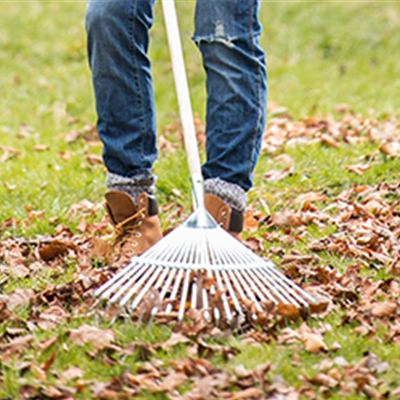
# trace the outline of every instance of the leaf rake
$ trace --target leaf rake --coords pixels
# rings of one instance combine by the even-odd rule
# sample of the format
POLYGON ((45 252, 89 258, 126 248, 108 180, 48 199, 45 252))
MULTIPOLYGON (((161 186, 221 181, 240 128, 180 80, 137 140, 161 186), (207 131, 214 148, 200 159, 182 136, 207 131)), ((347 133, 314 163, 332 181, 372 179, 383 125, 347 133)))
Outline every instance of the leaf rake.
POLYGON ((223 316, 229 324, 237 317, 246 313, 251 304, 254 312, 262 312, 264 302, 291 304, 297 307, 308 307, 309 303, 314 303, 314 298, 276 269, 271 261, 266 261, 258 256, 219 226, 205 208, 203 182, 184 63, 175 8, 173 0, 162 0, 163 9, 184 136, 184 140, 191 178, 194 211, 185 222, 155 244, 140 256, 133 257, 128 265, 95 291, 94 295, 134 311, 148 295, 154 297, 151 313, 153 317, 159 310, 168 313, 178 310, 178 320, 182 319, 187 309, 202 309, 205 320, 218 322, 223 316))

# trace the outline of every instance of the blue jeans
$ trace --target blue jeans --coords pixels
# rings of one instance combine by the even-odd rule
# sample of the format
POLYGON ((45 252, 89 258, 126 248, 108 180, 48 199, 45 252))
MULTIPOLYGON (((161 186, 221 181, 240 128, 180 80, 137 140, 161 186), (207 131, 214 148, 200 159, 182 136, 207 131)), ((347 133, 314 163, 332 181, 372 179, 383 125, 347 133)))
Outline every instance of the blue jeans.
MULTIPOLYGON (((195 12, 195 32, 193 38, 202 55, 206 78, 207 99, 206 108, 206 150, 207 160, 202 167, 204 179, 217 178, 238 185, 246 191, 252 186, 252 174, 259 156, 262 135, 265 123, 266 89, 266 70, 264 52, 258 44, 261 26, 258 20, 259 0, 197 0, 195 12)), ((153 7, 155 0, 89 0, 86 12, 86 26, 88 37, 88 53, 94 86, 99 135, 104 145, 103 155, 106 168, 111 173, 141 181, 152 180, 151 168, 157 156, 155 110, 150 61, 147 55, 149 43, 149 31, 153 22, 153 7)))

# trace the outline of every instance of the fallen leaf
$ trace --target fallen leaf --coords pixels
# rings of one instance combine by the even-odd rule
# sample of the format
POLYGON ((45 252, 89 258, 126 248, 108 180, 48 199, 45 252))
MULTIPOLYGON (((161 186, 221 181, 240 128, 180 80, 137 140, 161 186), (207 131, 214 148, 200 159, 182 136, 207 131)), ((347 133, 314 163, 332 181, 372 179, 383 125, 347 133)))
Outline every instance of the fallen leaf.
POLYGON ((301 337, 301 339, 306 349, 307 350, 314 354, 315 354, 328 351, 328 349, 321 336, 321 335, 313 333, 304 332, 301 337))
POLYGON ((282 316, 290 320, 296 320, 300 317, 300 313, 299 308, 292 304, 278 303, 276 307, 277 313, 282 316))
POLYGON ((398 142, 390 142, 382 145, 379 149, 381 151, 388 156, 391 157, 395 158, 400 156, 400 143, 398 142))
POLYGON ((326 196, 320 193, 316 192, 309 192, 300 195, 293 200, 294 205, 295 204, 308 203, 320 202, 325 200, 326 196))
POLYGON ((383 317, 393 315, 396 311, 398 307, 398 305, 396 301, 383 301, 385 302, 376 303, 373 307, 371 311, 371 315, 378 317, 383 317))
POLYGON ((41 258, 45 261, 49 261, 54 259, 59 256, 62 256, 66 254, 68 250, 68 245, 65 243, 58 240, 53 240, 50 244, 46 245, 39 249, 39 254, 41 258))
POLYGON ((370 168, 370 165, 366 164, 358 164, 350 166, 349 166, 345 168, 347 171, 352 172, 358 175, 361 175, 370 168))
POLYGON ((190 342, 190 339, 187 337, 179 333, 172 333, 171 337, 161 345, 161 348, 165 350, 169 350, 170 349, 177 344, 186 343, 190 342))
POLYGON ((82 324, 78 329, 71 329, 69 332, 69 338, 72 343, 82 346, 89 343, 98 350, 102 349, 110 345, 115 339, 114 332, 109 329, 102 329, 90 326, 86 324, 82 324))
POLYGON ((228 399, 233 400, 252 399, 257 398, 255 399, 260 399, 263 395, 263 391, 257 388, 248 388, 241 391, 232 393, 231 397, 228 399))
POLYGON ((66 143, 71 143, 77 140, 77 139, 79 135, 77 131, 75 130, 71 130, 71 131, 67 133, 64 135, 64 139, 66 143))
POLYGON ((82 378, 84 375, 84 373, 82 369, 78 367, 72 366, 74 367, 70 367, 62 372, 61 375, 61 376, 66 382, 71 381, 78 378, 82 378))
POLYGON ((267 172, 263 175, 263 178, 267 181, 277 181, 281 180, 285 178, 290 174, 291 170, 291 168, 286 168, 283 170, 271 170, 267 172))
POLYGON ((38 144, 33 146, 33 150, 36 151, 40 152, 41 151, 45 151, 49 149, 49 147, 45 145, 42 145, 38 144))

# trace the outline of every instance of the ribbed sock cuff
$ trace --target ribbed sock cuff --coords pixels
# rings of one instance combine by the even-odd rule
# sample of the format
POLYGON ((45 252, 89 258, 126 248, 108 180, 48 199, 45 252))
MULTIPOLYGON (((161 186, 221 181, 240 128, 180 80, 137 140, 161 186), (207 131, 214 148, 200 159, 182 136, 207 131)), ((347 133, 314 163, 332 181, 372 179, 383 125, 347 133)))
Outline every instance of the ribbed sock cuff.
POLYGON ((139 194, 144 192, 150 195, 152 195, 156 192, 156 188, 154 184, 156 181, 156 176, 148 172, 139 174, 137 177, 131 178, 126 177, 109 172, 108 171, 106 179, 106 187, 110 190, 115 190, 124 192, 130 195, 137 205, 137 198, 139 194))
POLYGON ((205 193, 214 195, 222 199, 227 205, 240 212, 244 212, 246 210, 247 200, 248 200, 246 191, 238 185, 236 184, 225 181, 219 178, 211 178, 204 181, 204 187, 205 193))

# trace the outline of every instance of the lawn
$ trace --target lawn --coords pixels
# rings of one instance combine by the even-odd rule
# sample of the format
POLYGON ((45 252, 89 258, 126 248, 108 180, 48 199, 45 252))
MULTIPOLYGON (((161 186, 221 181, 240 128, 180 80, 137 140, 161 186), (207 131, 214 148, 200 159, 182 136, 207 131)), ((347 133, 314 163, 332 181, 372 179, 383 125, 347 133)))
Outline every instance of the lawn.
MULTIPOLYGON (((230 330, 202 327, 194 314, 183 327, 159 318, 151 323, 121 316, 112 324, 112 310, 91 304, 91 293, 111 270, 99 254, 93 254, 91 238, 96 237, 104 244, 110 240, 112 231, 99 204, 103 200, 105 171, 101 158, 101 146, 94 127, 96 122, 90 73, 86 57, 84 23, 85 2, 3 1, 0 16, 0 235, 0 399, 139 398, 147 399, 248 398, 292 399, 301 398, 400 398, 400 314, 398 285, 400 164, 400 65, 398 61, 400 11, 396 2, 262 2, 260 16, 264 29, 260 40, 268 59, 268 123, 263 140, 263 149, 255 174, 255 186, 250 192, 244 239, 257 254, 267 257, 295 281, 314 293, 324 306, 312 314, 274 309, 257 322, 230 330), (47 256, 42 249, 56 238, 61 248, 47 256)), ((155 168, 163 229, 181 222, 190 211, 190 184, 180 136, 177 107, 160 4, 156 4, 150 52, 154 76, 159 138, 170 145, 161 150, 155 168)), ((201 132, 204 119, 204 80, 200 55, 191 40, 193 1, 181 1, 177 3, 194 112, 201 132)))

